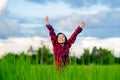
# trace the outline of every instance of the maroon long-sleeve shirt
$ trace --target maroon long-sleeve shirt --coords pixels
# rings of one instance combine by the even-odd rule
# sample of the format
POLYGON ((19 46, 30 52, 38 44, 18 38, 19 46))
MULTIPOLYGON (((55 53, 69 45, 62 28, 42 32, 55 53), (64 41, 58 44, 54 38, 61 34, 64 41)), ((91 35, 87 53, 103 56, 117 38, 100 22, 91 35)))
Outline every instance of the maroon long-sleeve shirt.
POLYGON ((54 30, 50 24, 45 26, 48 28, 50 37, 51 37, 52 45, 53 43, 54 54, 55 64, 59 67, 61 67, 63 64, 64 61, 65 65, 68 64, 68 59, 69 49, 71 46, 75 41, 77 36, 82 30, 82 29, 79 25, 77 28, 71 36, 67 41, 67 42, 68 43, 63 46, 60 45, 57 40, 56 33, 55 34, 54 30))

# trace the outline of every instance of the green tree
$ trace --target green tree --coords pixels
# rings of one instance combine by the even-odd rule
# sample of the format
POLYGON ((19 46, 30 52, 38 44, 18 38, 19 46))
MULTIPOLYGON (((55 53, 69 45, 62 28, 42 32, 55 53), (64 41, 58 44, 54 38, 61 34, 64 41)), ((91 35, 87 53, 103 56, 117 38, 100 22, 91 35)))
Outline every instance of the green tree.
POLYGON ((114 61, 114 57, 112 53, 112 52, 106 49, 98 48, 100 49, 97 49, 94 55, 95 56, 92 56, 95 63, 98 64, 113 64, 115 60, 114 61))
POLYGON ((90 58, 90 53, 89 49, 84 49, 83 55, 81 57, 79 62, 82 64, 83 64, 87 65, 91 63, 90 59, 91 57, 90 58))
POLYGON ((49 48, 45 47, 47 46, 42 46, 44 47, 39 48, 37 52, 38 62, 39 60, 40 64, 53 64, 54 60, 53 55, 50 51, 49 48))

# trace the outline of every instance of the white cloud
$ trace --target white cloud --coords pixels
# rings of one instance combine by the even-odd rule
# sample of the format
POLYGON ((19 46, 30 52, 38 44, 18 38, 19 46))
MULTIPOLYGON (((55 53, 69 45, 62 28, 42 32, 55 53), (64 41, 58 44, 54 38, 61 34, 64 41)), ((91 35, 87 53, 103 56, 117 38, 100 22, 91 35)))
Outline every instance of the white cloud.
MULTIPOLYGON (((12 3, 8 5, 8 10, 15 14, 16 15, 18 15, 22 17, 35 17, 33 18, 37 17, 36 18, 40 17, 41 18, 45 18, 43 17, 47 15, 50 16, 52 18, 59 18, 64 16, 68 16, 74 13, 85 15, 96 14, 100 12, 101 11, 106 11, 110 10, 109 6, 108 6, 101 4, 96 4, 88 6, 81 6, 74 8, 76 7, 71 7, 71 5, 66 3, 67 2, 62 1, 54 2, 48 2, 47 4, 41 5, 43 4, 38 4, 27 1, 29 0, 25 0, 17 1, 19 0, 13 1, 13 0, 10 2, 12 3), (15 3, 17 4, 14 4, 15 3)), ((77 1, 72 1, 73 3, 77 1)))
POLYGON ((57 22, 55 26, 60 28, 64 30, 64 29, 68 29, 69 30, 70 29, 71 30, 80 24, 80 22, 83 18, 84 17, 77 14, 73 14, 70 16, 68 16, 63 19, 62 19, 57 22))
MULTIPOLYGON (((49 47, 52 52, 52 45, 50 41, 49 39, 48 41, 48 39, 35 36, 36 37, 26 38, 11 38, 4 40, 0 40, 0 56, 5 55, 6 52, 10 52, 19 53, 23 51, 27 52, 27 50, 28 50, 31 45, 35 51, 36 50, 40 47, 41 47, 42 43, 43 43, 48 47, 49 47)), ((114 52, 114 55, 118 57, 119 56, 120 58, 120 48, 119 50, 120 46, 120 38, 114 38, 100 39, 92 37, 83 37, 85 38, 80 38, 78 42, 77 40, 73 45, 70 50, 71 50, 71 54, 69 55, 73 55, 78 56, 82 55, 83 49, 86 48, 90 49, 90 52, 94 46, 95 48, 95 46, 99 48, 100 47, 108 49, 114 52)))
POLYGON ((7 5, 7 2, 9 1, 5 0, 0 0, 0 14, 3 12, 7 5))
MULTIPOLYGON (((118 7, 120 6, 119 3, 120 5, 120 1, 118 0, 111 0, 113 1, 105 0, 62 0, 64 2, 67 4, 68 4, 72 7, 76 7, 89 6, 99 4, 103 4, 109 6, 113 8, 118 7)), ((42 4, 46 4, 52 2, 60 2, 61 0, 28 0, 26 1, 30 1, 42 4)))
POLYGON ((19 24, 17 20, 10 20, 10 22, 9 20, 7 24, 10 28, 11 26, 11 29, 15 30, 18 26, 19 28, 19 24))
POLYGON ((19 34, 20 28, 19 29, 19 24, 17 20, 14 20, 4 21, 5 20, 1 21, 0 26, 1 24, 0 29, 0 33, 4 35, 9 36, 19 34))
POLYGON ((119 37, 120 27, 119 28, 120 22, 119 23, 120 19, 120 15, 119 17, 120 11, 116 10, 112 10, 110 11, 106 11, 100 12, 96 14, 92 14, 88 15, 80 14, 75 13, 69 16, 67 16, 61 19, 57 20, 57 22, 55 24, 56 29, 58 26, 59 30, 63 31, 67 31, 69 32, 75 30, 75 28, 79 25, 82 20, 86 22, 86 26, 83 28, 85 28, 83 33, 85 37, 86 36, 92 36, 105 38, 108 37, 119 37))
POLYGON ((38 37, 36 36, 29 38, 9 38, 5 40, 0 40, 0 56, 5 55, 5 53, 10 52, 19 53, 24 51, 24 53, 25 51, 26 53, 30 46, 34 47, 32 48, 36 50, 41 46, 41 42, 42 40, 45 44, 49 44, 48 43, 47 39, 38 37))
POLYGON ((85 49, 86 48, 90 50, 90 52, 93 48, 94 47, 101 48, 99 47, 107 49, 113 52, 116 57, 120 57, 120 41, 119 43, 120 39, 118 36, 118 38, 116 37, 117 38, 112 38, 100 39, 92 37, 85 37, 83 38, 82 38, 77 42, 74 44, 73 49, 72 51, 77 54, 74 55, 78 55, 77 56, 82 54, 84 48, 85 49))

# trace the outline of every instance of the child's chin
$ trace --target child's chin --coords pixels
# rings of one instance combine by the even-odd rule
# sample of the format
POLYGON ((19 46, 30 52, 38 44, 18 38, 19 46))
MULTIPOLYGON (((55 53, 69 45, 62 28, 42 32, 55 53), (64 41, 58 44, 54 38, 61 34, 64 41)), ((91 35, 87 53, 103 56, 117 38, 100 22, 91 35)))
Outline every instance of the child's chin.
POLYGON ((59 44, 64 44, 64 42, 59 42, 59 44))

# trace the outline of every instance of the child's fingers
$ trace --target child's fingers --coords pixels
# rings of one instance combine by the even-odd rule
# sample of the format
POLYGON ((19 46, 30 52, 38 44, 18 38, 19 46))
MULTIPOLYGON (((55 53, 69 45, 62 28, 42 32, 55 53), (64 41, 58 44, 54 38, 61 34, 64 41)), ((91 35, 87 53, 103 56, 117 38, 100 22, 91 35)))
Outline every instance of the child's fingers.
POLYGON ((45 18, 46 22, 48 20, 48 16, 46 16, 45 18))
POLYGON ((81 21, 80 26, 81 27, 85 26, 85 22, 83 21, 81 21))
POLYGON ((80 23, 83 25, 85 25, 85 22, 83 21, 80 23))

